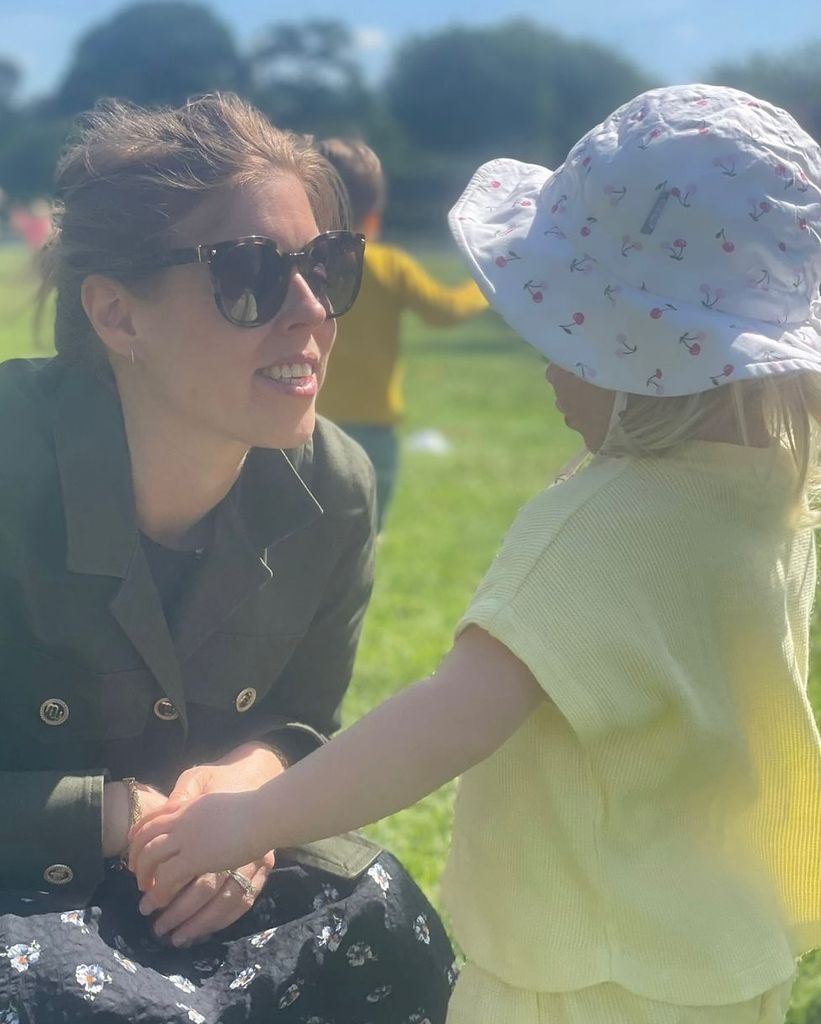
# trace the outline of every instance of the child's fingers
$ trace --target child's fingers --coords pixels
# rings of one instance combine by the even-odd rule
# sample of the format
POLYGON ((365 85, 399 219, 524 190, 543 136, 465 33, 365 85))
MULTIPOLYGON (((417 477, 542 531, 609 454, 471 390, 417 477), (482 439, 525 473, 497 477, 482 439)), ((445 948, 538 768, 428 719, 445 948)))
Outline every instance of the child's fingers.
POLYGON ((184 887, 196 877, 197 873, 181 855, 177 854, 159 864, 154 873, 154 883, 149 893, 144 897, 140 904, 141 913, 149 913, 153 910, 165 908, 184 887), (147 912, 143 907, 144 903, 150 908, 147 912))
MULTIPOLYGON (((133 871, 136 877, 138 886, 144 893, 153 888, 152 881, 156 883, 157 871, 161 864, 177 855, 179 851, 178 843, 166 834, 161 834, 149 840, 142 850, 135 857, 133 871)), ((154 909, 164 904, 160 904, 155 901, 154 909)))
POLYGON ((137 875, 142 871, 142 863, 146 847, 158 837, 168 833, 173 823, 176 819, 176 815, 170 814, 164 809, 153 817, 150 821, 144 821, 135 826, 129 834, 129 869, 137 875))
POLYGON ((165 804, 143 815, 138 822, 133 825, 129 831, 128 836, 129 847, 133 845, 142 833, 142 830, 162 816, 169 815, 179 810, 182 805, 182 801, 177 799, 171 800, 170 798, 165 804))

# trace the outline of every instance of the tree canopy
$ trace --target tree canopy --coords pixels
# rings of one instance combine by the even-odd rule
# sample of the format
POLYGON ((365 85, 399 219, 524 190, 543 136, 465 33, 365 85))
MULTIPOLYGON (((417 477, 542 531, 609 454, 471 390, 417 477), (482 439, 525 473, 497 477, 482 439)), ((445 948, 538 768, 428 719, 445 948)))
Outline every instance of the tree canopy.
POLYGON ((0 57, 0 112, 7 110, 11 105, 15 93, 22 77, 22 73, 18 65, 11 58, 0 57))
POLYGON ((91 107, 99 97, 108 96, 130 100, 139 104, 179 104, 192 94, 215 90, 243 90, 246 85, 246 65, 237 50, 231 31, 202 4, 180 0, 161 2, 150 1, 127 6, 108 20, 90 30, 79 42, 71 65, 54 98, 55 109, 61 114, 73 114, 91 107))
POLYGON ((302 22, 285 22, 270 26, 249 55, 253 99, 278 125, 319 134, 343 134, 359 130, 370 114, 371 96, 357 60, 353 32, 341 21, 315 19, 302 22))
POLYGON ((706 80, 712 83, 730 85, 766 99, 790 111, 804 128, 817 139, 821 139, 821 61, 819 57, 819 45, 817 40, 787 55, 769 56, 757 53, 742 62, 721 64, 709 71, 706 80))
POLYGON ((592 43, 575 41, 528 21, 516 20, 496 26, 479 28, 456 27, 411 40, 400 49, 388 82, 388 97, 395 114, 415 144, 449 153, 467 152, 477 154, 505 152, 525 158, 559 161, 577 138, 605 116, 616 105, 648 87, 648 79, 616 52, 592 43))
MULTIPOLYGON (((0 185, 19 199, 47 191, 57 153, 73 115, 109 95, 142 104, 179 104, 192 94, 230 89, 248 97, 280 126, 317 135, 358 135, 372 144, 382 158, 390 183, 389 225, 421 228, 443 222, 443 214, 479 161, 500 154, 557 166, 573 143, 618 104, 657 82, 611 47, 564 35, 535 22, 518 19, 480 27, 457 26, 412 37, 397 49, 383 82, 372 84, 365 78, 353 29, 337 18, 275 21, 245 52, 238 47, 232 29, 198 0, 138 0, 92 28, 79 41, 67 71, 52 95, 24 103, 18 99, 21 71, 12 56, 0 56, 0 185)), ((744 88, 789 108, 809 131, 821 136, 821 67, 815 43, 793 53, 750 58, 706 71, 704 79, 744 88)))

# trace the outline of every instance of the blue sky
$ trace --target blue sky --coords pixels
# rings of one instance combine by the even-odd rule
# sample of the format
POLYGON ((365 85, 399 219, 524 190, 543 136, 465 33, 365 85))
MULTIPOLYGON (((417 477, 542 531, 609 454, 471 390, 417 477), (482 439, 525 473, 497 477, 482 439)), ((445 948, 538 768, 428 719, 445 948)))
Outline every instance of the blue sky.
MULTIPOLYGON (((410 34, 424 33, 454 23, 489 24, 515 16, 527 16, 572 36, 584 36, 612 45, 648 69, 660 83, 674 83, 697 79, 699 72, 718 60, 742 58, 754 51, 776 54, 821 38, 817 0, 795 0, 779 6, 771 0, 576 0, 560 4, 549 0, 516 3, 503 0, 351 0, 346 4, 313 0, 280 5, 259 0, 210 0, 208 5, 231 26, 240 45, 247 45, 266 24, 296 17, 343 17, 359 34, 362 62, 372 79, 378 80, 395 46, 410 34)), ((0 55, 12 56, 24 69, 23 93, 28 96, 47 92, 63 74, 75 42, 89 27, 124 6, 122 0, 0 0, 0 55)))

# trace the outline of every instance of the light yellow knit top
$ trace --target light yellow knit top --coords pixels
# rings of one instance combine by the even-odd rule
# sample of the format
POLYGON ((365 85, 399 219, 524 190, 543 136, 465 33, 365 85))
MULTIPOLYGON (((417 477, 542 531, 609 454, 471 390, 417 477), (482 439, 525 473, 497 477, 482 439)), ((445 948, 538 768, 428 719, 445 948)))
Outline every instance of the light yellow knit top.
POLYGON ((560 993, 610 980, 648 999, 705 1006, 747 1000, 792 976, 795 956, 821 944, 821 739, 807 698, 808 632, 816 577, 813 534, 789 525, 792 468, 786 453, 696 442, 664 458, 605 460, 542 493, 521 511, 458 629, 476 622, 525 662, 550 698, 502 748, 462 778, 444 892, 458 941, 469 959, 513 986, 560 993))

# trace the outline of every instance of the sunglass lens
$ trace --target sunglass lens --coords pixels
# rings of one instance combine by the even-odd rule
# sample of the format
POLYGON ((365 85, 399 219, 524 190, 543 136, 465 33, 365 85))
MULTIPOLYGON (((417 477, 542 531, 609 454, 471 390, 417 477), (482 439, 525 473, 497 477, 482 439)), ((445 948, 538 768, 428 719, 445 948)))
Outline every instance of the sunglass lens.
POLYGON ((281 259, 272 246, 250 242, 241 242, 222 252, 213 265, 213 269, 222 310, 229 321, 242 326, 251 326, 261 324, 273 319, 282 305, 288 285, 288 272, 281 259))
POLYGON ((325 307, 330 317, 339 317, 351 308, 359 290, 362 271, 362 243, 357 237, 346 232, 321 234, 307 246, 302 262, 300 272, 317 298, 325 307))

